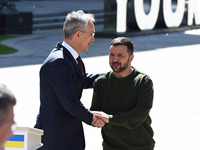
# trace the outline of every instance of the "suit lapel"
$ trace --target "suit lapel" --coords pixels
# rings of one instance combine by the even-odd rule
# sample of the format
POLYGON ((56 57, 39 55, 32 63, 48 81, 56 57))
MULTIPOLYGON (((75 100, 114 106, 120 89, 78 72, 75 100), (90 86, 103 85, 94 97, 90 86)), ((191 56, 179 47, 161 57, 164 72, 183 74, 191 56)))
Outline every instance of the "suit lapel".
POLYGON ((58 50, 59 49, 63 49, 64 54, 67 56, 67 57, 72 63, 77 73, 80 77, 84 79, 84 77, 79 67, 78 66, 76 61, 69 51, 62 45, 59 43, 57 45, 58 50))

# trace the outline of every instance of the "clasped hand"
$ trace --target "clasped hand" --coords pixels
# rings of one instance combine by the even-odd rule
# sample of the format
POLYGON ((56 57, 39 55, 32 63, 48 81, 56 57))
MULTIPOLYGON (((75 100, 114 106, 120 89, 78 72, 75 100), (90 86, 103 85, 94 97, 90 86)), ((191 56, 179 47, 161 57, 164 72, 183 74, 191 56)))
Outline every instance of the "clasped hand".
POLYGON ((101 111, 92 111, 94 116, 93 115, 93 119, 92 124, 97 127, 102 127, 106 124, 104 123, 109 123, 109 115, 101 111))

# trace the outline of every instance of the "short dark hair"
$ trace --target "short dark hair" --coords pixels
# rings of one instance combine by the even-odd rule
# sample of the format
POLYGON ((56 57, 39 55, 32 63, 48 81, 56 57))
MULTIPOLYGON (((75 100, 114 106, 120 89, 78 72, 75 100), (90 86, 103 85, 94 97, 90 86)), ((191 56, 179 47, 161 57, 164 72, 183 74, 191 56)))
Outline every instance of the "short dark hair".
POLYGON ((134 51, 134 43, 132 42, 133 41, 126 37, 118 37, 114 39, 113 39, 110 45, 116 46, 120 45, 124 45, 127 46, 129 55, 132 55, 134 51))
POLYGON ((12 92, 6 87, 6 85, 0 83, 0 123, 2 123, 3 122, 5 117, 8 112, 8 108, 10 105, 14 105, 12 106, 16 105, 16 99, 12 92))

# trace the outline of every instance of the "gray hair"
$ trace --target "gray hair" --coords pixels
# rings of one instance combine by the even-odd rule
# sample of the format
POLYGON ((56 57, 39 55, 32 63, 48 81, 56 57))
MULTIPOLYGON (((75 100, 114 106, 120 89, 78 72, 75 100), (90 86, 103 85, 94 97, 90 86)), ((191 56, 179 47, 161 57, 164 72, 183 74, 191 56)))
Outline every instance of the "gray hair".
POLYGON ((13 107, 16 103, 16 99, 12 93, 6 86, 6 85, 0 83, 0 122, 1 124, 4 120, 6 115, 7 115, 8 111, 8 107, 11 105, 13 105, 13 107))
POLYGON ((69 13, 66 17, 63 27, 64 35, 65 38, 71 38, 74 33, 79 30, 84 30, 82 31, 86 30, 86 28, 88 24, 88 22, 90 22, 94 23, 95 21, 94 15, 92 14, 87 14, 82 11, 83 10, 79 10, 77 11, 73 11, 69 13))

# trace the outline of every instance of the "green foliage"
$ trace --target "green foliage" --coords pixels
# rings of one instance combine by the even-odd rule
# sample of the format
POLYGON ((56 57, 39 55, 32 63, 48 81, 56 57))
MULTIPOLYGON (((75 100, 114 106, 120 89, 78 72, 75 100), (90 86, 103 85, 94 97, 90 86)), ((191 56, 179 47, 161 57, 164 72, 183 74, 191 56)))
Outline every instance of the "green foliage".
MULTIPOLYGON (((17 52, 17 49, 12 48, 4 45, 0 44, 0 55, 3 54, 9 54, 17 52)), ((6 40, 7 39, 14 38, 17 36, 5 35, 0 35, 0 41, 6 40)))

